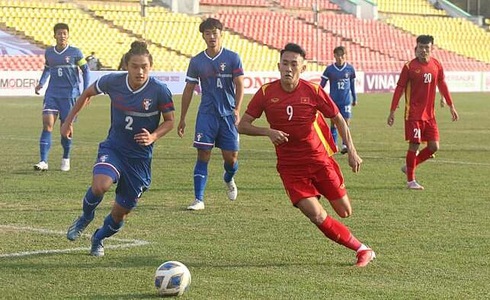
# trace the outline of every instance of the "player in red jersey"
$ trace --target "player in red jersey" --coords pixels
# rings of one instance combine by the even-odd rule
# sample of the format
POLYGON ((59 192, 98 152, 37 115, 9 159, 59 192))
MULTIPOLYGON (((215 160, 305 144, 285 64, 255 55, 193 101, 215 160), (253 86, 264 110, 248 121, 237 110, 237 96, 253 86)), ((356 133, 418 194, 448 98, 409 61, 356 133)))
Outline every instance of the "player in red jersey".
POLYGON ((431 57, 434 39, 431 35, 422 35, 417 37, 416 58, 406 63, 401 72, 392 100, 390 113, 386 122, 390 126, 394 125, 395 111, 398 106, 401 97, 405 92, 405 138, 409 143, 408 150, 406 156, 406 165, 402 167, 402 171, 407 175, 407 188, 417 190, 421 190, 425 189, 415 179, 415 170, 417 166, 432 156, 439 148, 439 132, 435 117, 435 109, 436 87, 438 88, 451 112, 453 122, 459 119, 459 118, 444 78, 444 73, 443 68, 439 61, 431 57), (420 142, 427 142, 427 146, 418 153, 420 142))
POLYGON ((275 146, 277 158, 277 169, 292 204, 296 207, 330 239, 358 253, 356 266, 364 267, 376 257, 374 251, 357 240, 346 226, 329 216, 319 201, 321 195, 327 198, 335 212, 342 218, 349 217, 352 213, 351 203, 346 191, 342 174, 332 155, 337 150, 323 116, 332 119, 348 149, 348 162, 354 172, 359 172, 362 160, 358 155, 352 141, 349 129, 335 104, 319 85, 300 79, 300 74, 306 69, 305 52, 299 45, 290 43, 281 52, 281 59, 278 65, 281 76, 279 80, 263 85, 252 99, 238 126, 239 133, 255 136, 268 136, 275 146), (255 126, 251 124, 264 113, 271 128, 255 126))

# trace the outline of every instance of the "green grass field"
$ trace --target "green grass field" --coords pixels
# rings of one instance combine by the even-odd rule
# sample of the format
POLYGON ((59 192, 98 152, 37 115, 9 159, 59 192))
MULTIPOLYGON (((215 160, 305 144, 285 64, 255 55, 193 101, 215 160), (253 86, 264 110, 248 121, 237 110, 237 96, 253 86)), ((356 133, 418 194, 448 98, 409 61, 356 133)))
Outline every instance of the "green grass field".
MULTIPOLYGON (((344 156, 336 156, 342 167, 354 210, 353 216, 344 221, 358 238, 376 250, 378 258, 365 269, 353 268, 356 254, 330 241, 296 209, 291 206, 275 170, 275 156, 272 144, 265 138, 241 136, 240 169, 236 177, 240 195, 235 203, 227 200, 222 180, 222 159, 216 149, 210 164, 205 211, 187 212, 186 207, 193 199, 192 175, 196 152, 192 145, 194 118, 198 99, 194 99, 188 119, 188 132, 182 140, 175 130, 158 142, 154 152, 152 185, 127 221, 123 231, 106 241, 106 257, 95 258, 88 255, 90 236, 110 210, 113 192, 107 194, 85 236, 72 243, 65 238, 66 229, 81 212, 81 199, 91 181, 91 171, 99 142, 106 137, 110 118, 107 99, 102 96, 93 100, 76 122, 71 172, 60 172, 61 149, 57 128, 54 135, 49 172, 37 173, 31 168, 38 160, 42 99, 38 97, 0 98, 0 299, 157 299, 153 283, 154 270, 165 260, 177 260, 186 264, 192 273, 192 286, 183 299, 489 299, 490 265, 490 202, 488 178, 490 174, 490 94, 462 93, 453 95, 462 120, 452 123, 448 109, 436 108, 441 134, 441 149, 436 156, 419 167, 417 176, 425 191, 405 190, 405 179, 401 171, 407 146, 403 139, 402 108, 397 112, 395 126, 391 128, 386 125, 391 95, 360 95, 351 128, 355 143, 364 163, 359 174, 350 173, 344 156)), ((180 97, 175 97, 178 119, 180 108, 180 97)), ((322 198, 328 212, 333 212, 322 198)))

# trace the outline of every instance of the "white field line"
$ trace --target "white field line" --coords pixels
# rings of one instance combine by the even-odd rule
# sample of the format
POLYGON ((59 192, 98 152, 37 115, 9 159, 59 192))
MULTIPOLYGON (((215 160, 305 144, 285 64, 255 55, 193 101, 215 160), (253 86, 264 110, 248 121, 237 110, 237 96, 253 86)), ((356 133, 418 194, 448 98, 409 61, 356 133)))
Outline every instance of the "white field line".
MULTIPOLYGON (((424 162, 425 163, 429 162, 430 163, 452 164, 461 165, 485 166, 490 166, 490 163, 482 162, 477 162, 459 161, 447 160, 439 159, 436 153, 436 158, 432 159, 430 159, 424 162)), ((398 160, 403 161, 406 159, 401 157, 396 158, 396 157, 375 156, 364 155, 360 154, 362 159, 363 158, 373 159, 394 160, 398 160)))
MULTIPOLYGON (((0 258, 17 257, 42 254, 65 253, 80 251, 89 251, 91 247, 76 247, 78 248, 56 249, 48 249, 32 251, 26 251, 10 253, 0 254, 0 258)), ((109 240, 120 243, 113 245, 107 245, 103 248, 110 249, 118 249, 134 247, 141 246, 149 244, 149 242, 142 240, 129 239, 125 239, 113 238, 112 236, 109 240)), ((58 235, 64 236, 67 233, 62 231, 57 231, 46 229, 8 225, 0 225, 0 229, 4 229, 16 231, 24 231, 33 232, 41 234, 58 235)), ((89 237, 91 236, 87 234, 81 235, 89 237)))

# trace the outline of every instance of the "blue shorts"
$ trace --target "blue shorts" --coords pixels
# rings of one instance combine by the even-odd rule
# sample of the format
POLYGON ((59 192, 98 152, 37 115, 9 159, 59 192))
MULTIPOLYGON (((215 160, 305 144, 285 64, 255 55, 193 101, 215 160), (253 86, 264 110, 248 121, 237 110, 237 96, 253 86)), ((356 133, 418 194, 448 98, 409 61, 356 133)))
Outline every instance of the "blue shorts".
POLYGON ((149 187, 151 182, 151 158, 146 159, 125 157, 112 149, 104 146, 99 146, 97 160, 93 168, 93 174, 103 174, 111 177, 114 183, 117 183, 116 192, 116 202, 123 207, 130 210, 136 207, 138 200, 149 187))
POLYGON ((195 148, 206 150, 210 150, 215 146, 223 150, 234 151, 239 151, 239 135, 235 123, 235 116, 231 115, 222 117, 211 114, 198 113, 196 121, 194 143, 193 142, 195 148))
POLYGON ((63 123, 71 109, 74 105, 76 101, 76 98, 57 98, 48 96, 44 98, 43 107, 43 114, 51 114, 58 115, 61 121, 63 123))
POLYGON ((351 119, 352 115, 352 102, 340 102, 342 103, 333 102, 335 103, 344 119, 351 119))

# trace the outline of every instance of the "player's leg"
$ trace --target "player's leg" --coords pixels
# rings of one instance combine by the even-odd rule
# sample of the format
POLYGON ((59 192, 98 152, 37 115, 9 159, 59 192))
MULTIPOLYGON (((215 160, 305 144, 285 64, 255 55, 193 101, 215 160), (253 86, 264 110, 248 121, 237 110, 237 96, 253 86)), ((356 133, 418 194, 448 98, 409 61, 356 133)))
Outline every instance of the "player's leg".
POLYGON ((92 184, 87 190, 82 203, 82 214, 72 223, 67 232, 67 239, 73 241, 80 237, 82 233, 85 229, 91 222, 94 218, 95 214, 95 210, 102 200, 105 193, 109 190, 113 183, 113 177, 103 174, 94 174, 92 184))
POLYGON ((196 119, 194 143, 194 147, 197 148, 197 158, 193 173, 194 183, 194 201, 186 208, 189 210, 200 210, 204 209, 204 195, 208 177, 208 166, 211 156, 211 152, 215 143, 215 138, 219 129, 219 125, 218 121, 214 115, 208 115, 199 113, 196 119))
POLYGON ((220 122, 220 128, 214 144, 221 149, 222 155, 224 162, 224 171, 223 178, 227 192, 228 197, 231 201, 236 200, 238 192, 237 187, 235 183, 234 176, 238 170, 238 159, 239 141, 239 137, 235 122, 234 116, 228 116, 227 118, 223 118, 220 122))
POLYGON ((348 217, 351 213, 351 207, 347 197, 342 178, 336 173, 335 166, 330 165, 330 167, 321 168, 312 174, 300 169, 296 170, 289 168, 278 168, 282 180, 285 188, 293 204, 313 223, 320 229, 325 236, 333 241, 357 252, 358 259, 357 266, 366 266, 375 256, 373 251, 361 243, 353 236, 348 228, 340 222, 327 215, 327 213, 323 207, 318 201, 319 195, 324 194, 333 199, 336 211, 341 217, 348 217), (341 210, 341 202, 344 206, 341 210))
POLYGON ((98 228, 93 234, 91 238, 91 245, 92 243, 90 254, 97 257, 104 256, 104 239, 112 236, 121 230, 124 225, 124 221, 126 217, 131 211, 132 209, 127 208, 118 203, 118 198, 116 195, 116 200, 114 203, 110 214, 108 214, 104 220, 102 227, 98 228))
POLYGON ((112 184, 118 182, 120 177, 121 163, 116 154, 107 149, 99 148, 98 157, 93 169, 93 177, 91 186, 87 190, 82 202, 82 214, 72 223, 67 232, 67 238, 72 241, 77 239, 94 218, 96 208, 102 201, 105 193, 111 188, 112 184))
MULTIPOLYGON (((352 213, 352 206, 346 190, 343 176, 339 166, 333 157, 331 157, 325 161, 325 166, 314 173, 314 178, 313 183, 319 193, 327 199, 334 210, 341 218, 349 217, 352 213)), ((346 226, 332 218, 327 216, 323 222, 318 227, 326 236, 344 246, 356 251, 357 262, 356 265, 362 267, 366 265, 375 258, 375 254, 373 250, 358 241, 346 226), (339 240, 332 239, 331 236, 339 238, 339 240)))
POLYGON ((439 142, 437 141, 428 141, 427 144, 427 146, 420 151, 417 156, 416 165, 418 165, 424 162, 428 159, 433 157, 434 153, 438 151, 439 147, 439 142))
POLYGON ((52 131, 57 117, 58 111, 53 109, 44 109, 43 112, 42 123, 43 121, 43 128, 41 133, 39 142, 40 156, 40 162, 34 165, 34 169, 42 171, 48 170, 48 166, 49 152, 51 147, 52 141, 52 131))
POLYGON ((417 153, 420 145, 419 143, 415 143, 409 142, 408 149, 406 155, 406 168, 407 182, 409 182, 415 180, 415 170, 417 165, 416 160, 417 162, 417 153))
POLYGON ((439 133, 437 124, 434 118, 433 120, 426 121, 424 125, 424 129, 422 133, 422 140, 427 141, 427 146, 419 152, 417 156, 416 165, 418 165, 422 163, 433 156, 439 149, 439 133))
MULTIPOLYGON (((72 146, 72 137, 68 138, 61 136, 61 143, 63 150, 63 154, 61 162, 61 171, 70 171, 70 154, 72 146)), ((60 127, 61 127, 74 104, 76 100, 74 97, 69 99, 60 99, 58 106, 60 107, 60 127)))
MULTIPOLYGON (((352 115, 352 106, 351 102, 347 102, 343 105, 338 107, 342 108, 341 109, 340 111, 347 125, 347 127, 350 127, 350 122, 352 115)), ((342 142, 341 154, 345 154, 349 151, 344 143, 344 141, 342 141, 342 142)))
POLYGON ((232 201, 236 200, 238 192, 236 184, 234 178, 234 176, 238 170, 238 151, 222 150, 222 154, 224 162, 224 171, 223 178, 227 192, 228 199, 232 201))
POLYGON ((197 158, 193 173, 194 177, 194 195, 195 200, 191 205, 186 208, 189 210, 200 210, 204 209, 204 197, 205 189, 207 184, 208 176, 208 166, 211 156, 211 150, 197 149, 197 158))
POLYGON ((331 120, 330 125, 330 131, 335 144, 337 144, 338 132, 338 131, 334 123, 331 120))
MULTIPOLYGON (((316 197, 309 197, 299 201, 296 205, 302 212, 305 216, 309 218, 311 222, 315 224, 324 235, 331 240, 352 250, 356 251, 357 260, 356 265, 362 267, 366 266, 371 261, 375 258, 375 254, 373 250, 361 243, 344 224, 329 216, 323 207, 319 203, 316 197)), ((340 198, 336 201, 342 201, 340 198)))
POLYGON ((104 247, 103 243, 104 239, 112 236, 122 229, 126 217, 136 206, 139 199, 148 188, 151 182, 150 167, 151 163, 151 159, 126 159, 122 159, 123 166, 120 179, 117 186, 115 202, 110 213, 106 217, 102 226, 95 231, 91 239, 92 245, 90 254, 94 256, 104 256, 104 247))
POLYGON ((415 172, 417 164, 417 154, 420 144, 422 141, 422 135, 423 127, 421 121, 410 121, 406 120, 405 123, 405 139, 409 142, 408 149, 406 155, 406 163, 402 170, 406 175, 407 181, 407 188, 415 190, 423 190, 423 187, 419 184, 417 182, 415 178, 415 172))

